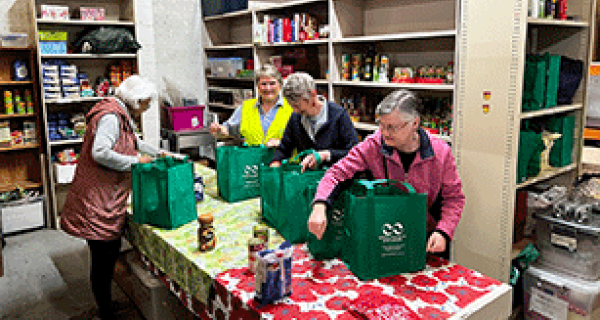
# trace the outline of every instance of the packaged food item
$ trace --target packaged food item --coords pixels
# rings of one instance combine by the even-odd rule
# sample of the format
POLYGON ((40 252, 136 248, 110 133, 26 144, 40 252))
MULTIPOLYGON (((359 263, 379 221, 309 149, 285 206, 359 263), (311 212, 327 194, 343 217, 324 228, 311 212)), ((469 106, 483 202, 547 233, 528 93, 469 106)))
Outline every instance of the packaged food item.
POLYGON ((253 237, 261 239, 265 242, 266 248, 268 248, 269 238, 269 230, 267 226, 263 224, 258 224, 253 227, 253 237))
POLYGON ((14 114, 13 95, 12 91, 8 90, 5 90, 4 93, 4 99, 5 113, 11 115, 9 114, 14 114))
POLYGON ((213 215, 209 212, 198 216, 198 221, 199 225, 198 232, 198 245, 199 251, 204 252, 209 251, 215 248, 216 244, 216 238, 212 224, 213 220, 213 215))
POLYGON ((350 67, 351 59, 351 55, 349 54, 343 54, 342 57, 342 71, 341 78, 346 81, 350 80, 351 76, 351 65, 350 67))
POLYGON ((21 60, 22 59, 18 59, 13 62, 13 80, 16 81, 28 81, 30 78, 28 70, 25 61, 21 60))
POLYGON ((263 239, 257 238, 253 237, 255 238, 250 238, 248 241, 248 266, 249 270, 251 273, 255 273, 257 265, 259 252, 266 249, 265 243, 263 239))
POLYGON ((388 55, 383 54, 380 56, 379 67, 379 82, 389 82, 389 59, 388 55))
POLYGON ((277 300, 291 295, 291 279, 292 258, 293 248, 289 242, 285 241, 277 248, 273 250, 267 249, 258 253, 258 261, 256 269, 255 290, 255 298, 260 305, 264 306, 277 300))
POLYGON ((12 146, 12 141, 10 127, 10 121, 0 121, 0 148, 8 148, 12 146))
POLYGON ((31 121, 24 121, 23 123, 24 143, 26 144, 37 143, 36 134, 35 122, 31 121))
POLYGON ((360 54, 353 54, 352 57, 352 69, 351 80, 354 81, 360 81, 362 77, 362 55, 360 54))

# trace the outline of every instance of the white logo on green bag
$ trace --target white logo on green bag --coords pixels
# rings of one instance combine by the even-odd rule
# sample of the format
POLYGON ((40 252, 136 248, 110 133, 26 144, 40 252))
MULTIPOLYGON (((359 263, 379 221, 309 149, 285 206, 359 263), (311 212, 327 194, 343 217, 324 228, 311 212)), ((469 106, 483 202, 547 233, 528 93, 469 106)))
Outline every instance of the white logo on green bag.
POLYGON ((259 183, 258 176, 258 174, 259 170, 258 165, 246 165, 244 169, 244 172, 243 177, 245 181, 245 185, 244 188, 257 188, 259 183))
POLYGON ((383 229, 382 231, 385 236, 399 236, 403 235, 404 231, 404 229, 403 225, 399 222, 398 222, 393 225, 389 224, 384 224, 382 228, 383 229))
POLYGON ((392 224, 388 223, 382 225, 382 234, 384 235, 379 236, 380 241, 385 243, 396 242, 403 242, 406 237, 405 231, 404 230, 404 226, 399 222, 397 222, 392 224))

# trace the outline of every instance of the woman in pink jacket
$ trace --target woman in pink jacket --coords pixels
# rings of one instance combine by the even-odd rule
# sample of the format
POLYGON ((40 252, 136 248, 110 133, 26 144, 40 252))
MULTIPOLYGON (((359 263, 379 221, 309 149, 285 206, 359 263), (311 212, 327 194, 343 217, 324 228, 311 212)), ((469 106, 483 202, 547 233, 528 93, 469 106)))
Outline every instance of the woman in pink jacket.
POLYGON ((308 222, 309 231, 320 239, 327 227, 326 208, 331 206, 341 191, 347 187, 358 173, 364 172, 376 179, 393 179, 408 182, 420 193, 428 193, 428 205, 427 228, 429 236, 426 251, 449 258, 449 243, 452 239, 464 205, 465 199, 453 156, 449 145, 444 141, 430 135, 420 127, 419 102, 414 94, 406 90, 399 90, 390 94, 378 105, 376 112, 378 119, 379 129, 353 148, 348 154, 329 169, 319 184, 313 204, 313 209, 308 222))

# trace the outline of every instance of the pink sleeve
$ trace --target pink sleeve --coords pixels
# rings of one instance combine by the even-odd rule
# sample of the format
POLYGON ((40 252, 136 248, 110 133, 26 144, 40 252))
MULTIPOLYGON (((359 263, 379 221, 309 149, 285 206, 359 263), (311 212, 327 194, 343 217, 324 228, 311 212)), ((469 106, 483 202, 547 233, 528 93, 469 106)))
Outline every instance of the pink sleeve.
POLYGON ((459 222, 465 202, 465 197, 462 191, 462 184, 456 168, 455 160, 449 149, 443 164, 443 177, 441 193, 442 200, 441 207, 441 218, 436 228, 446 233, 451 239, 453 238, 455 229, 459 222))
POLYGON ((327 171, 325 175, 319 183, 313 203, 317 201, 327 201, 332 192, 338 184, 354 177, 355 173, 369 169, 367 161, 367 154, 376 150, 375 148, 370 148, 369 145, 370 145, 369 141, 363 141, 351 149, 348 154, 337 162, 327 171))

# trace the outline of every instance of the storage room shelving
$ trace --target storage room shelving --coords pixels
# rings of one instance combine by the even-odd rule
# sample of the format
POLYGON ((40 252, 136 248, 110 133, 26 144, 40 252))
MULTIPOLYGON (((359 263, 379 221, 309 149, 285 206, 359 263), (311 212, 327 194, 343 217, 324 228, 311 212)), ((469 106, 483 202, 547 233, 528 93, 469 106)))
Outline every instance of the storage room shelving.
MULTIPOLYGON (((58 0, 54 1, 40 0, 32 0, 31 3, 36 36, 39 31, 64 31, 68 32, 67 46, 70 50, 75 41, 86 32, 99 27, 115 27, 127 29, 136 36, 135 12, 134 14, 135 0, 96 0, 92 1, 74 0, 58 0), (41 5, 59 5, 69 7, 70 20, 54 20, 42 19, 41 12, 41 5), (105 20, 97 21, 84 21, 73 15, 81 7, 101 7, 105 9, 105 20)), ((125 60, 132 65, 133 73, 137 68, 137 53, 93 54, 72 53, 62 54, 40 54, 37 63, 40 67, 44 61, 58 59, 77 66, 79 71, 89 74, 90 85, 95 89, 97 79, 108 76, 108 66, 125 60)), ((68 192, 69 183, 58 183, 56 163, 52 162, 52 155, 66 149, 74 149, 80 152, 83 136, 77 139, 59 140, 47 140, 44 146, 46 152, 49 156, 45 164, 48 174, 47 182, 51 207, 47 215, 47 222, 48 226, 56 227, 60 213, 68 192)), ((78 114, 86 114, 93 105, 103 99, 102 97, 87 97, 47 99, 42 95, 42 105, 44 110, 43 125, 42 130, 48 131, 48 115, 53 113, 78 114)), ((136 119, 137 124, 141 123, 140 119, 136 119)), ((40 41, 38 37, 37 42, 39 48, 40 41)))
MULTIPOLYGON (((9 147, 0 147, 0 193, 14 191, 20 188, 26 191, 38 191, 41 196, 45 196, 47 191, 44 187, 44 167, 45 151, 41 144, 42 138, 40 127, 40 108, 38 88, 36 51, 34 47, 0 47, 0 89, 2 97, 0 112, 0 122, 9 122, 11 132, 16 130, 24 132, 24 121, 35 123, 35 141, 9 147), (19 114, 13 97, 14 114, 7 114, 4 98, 5 91, 13 91, 20 90, 21 99, 24 99, 24 89, 32 92, 33 113, 19 114), (30 80, 26 81, 14 81, 12 75, 13 63, 17 58, 25 62, 30 80)), ((44 209, 37 211, 20 212, 24 216, 4 216, 4 227, 10 227, 14 231, 44 226, 44 209)))

